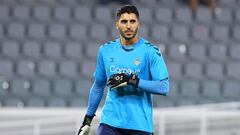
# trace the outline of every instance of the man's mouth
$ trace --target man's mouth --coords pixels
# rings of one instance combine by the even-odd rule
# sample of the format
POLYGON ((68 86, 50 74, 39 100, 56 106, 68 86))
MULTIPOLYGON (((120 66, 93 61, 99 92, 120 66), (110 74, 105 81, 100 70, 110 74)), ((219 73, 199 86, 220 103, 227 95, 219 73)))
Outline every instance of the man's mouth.
POLYGON ((125 34, 127 35, 131 35, 132 33, 132 31, 126 31, 125 34))

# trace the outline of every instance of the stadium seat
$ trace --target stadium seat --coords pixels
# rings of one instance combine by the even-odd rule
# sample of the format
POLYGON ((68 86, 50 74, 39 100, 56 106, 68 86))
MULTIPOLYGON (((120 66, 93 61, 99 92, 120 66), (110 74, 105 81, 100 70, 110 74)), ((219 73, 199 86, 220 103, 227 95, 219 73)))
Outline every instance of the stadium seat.
POLYGON ((227 24, 225 23, 230 24, 232 21, 232 14, 231 10, 230 10, 227 8, 217 8, 215 14, 215 16, 216 22, 221 23, 227 24))
POLYGON ((83 63, 81 63, 81 69, 80 67, 81 71, 81 74, 86 77, 88 78, 92 78, 93 76, 94 71, 95 73, 96 63, 95 61, 91 61, 87 60, 89 61, 83 61, 83 63))
POLYGON ((90 7, 86 6, 82 5, 84 6, 77 6, 74 10, 74 18, 78 21, 82 22, 87 23, 92 21, 92 11, 90 7))
POLYGON ((119 37, 119 33, 117 29, 116 30, 116 25, 112 25, 111 29, 110 27, 110 32, 112 39, 113 40, 119 37))
POLYGON ((23 77, 33 77, 37 74, 35 74, 36 70, 36 65, 34 61, 28 60, 20 60, 22 61, 18 61, 16 67, 17 74, 23 77))
POLYGON ((225 97, 230 98, 233 100, 238 100, 239 102, 240 98, 240 95, 239 97, 240 93, 240 86, 238 81, 226 81, 222 84, 224 84, 223 87, 223 93, 225 97))
POLYGON ((69 6, 58 6, 54 8, 53 11, 53 15, 54 19, 56 19, 58 21, 69 22, 71 19, 71 13, 72 15, 71 11, 72 11, 69 6))
POLYGON ((164 42, 168 42, 169 40, 169 35, 170 37, 169 32, 170 34, 169 30, 170 31, 168 27, 164 25, 154 25, 153 27, 152 25, 151 36, 154 40, 158 40, 164 42))
POLYGON ((193 62, 189 62, 185 64, 184 65, 184 73, 185 73, 184 75, 189 78, 194 79, 196 79, 201 80, 203 77, 203 67, 201 63, 193 62))
POLYGON ((144 24, 145 23, 146 24, 150 24, 154 18, 153 17, 153 12, 151 8, 148 8, 144 6, 143 6, 139 7, 139 9, 140 21, 144 24))
POLYGON ((70 38, 74 39, 75 40, 81 40, 79 41, 87 40, 88 38, 88 33, 87 35, 88 30, 86 25, 78 24, 74 24, 70 26, 69 30, 69 34, 70 38))
POLYGON ((240 49, 240 45, 236 44, 229 46, 229 49, 230 57, 235 60, 240 60, 240 54, 239 56, 240 49))
POLYGON ((212 80, 204 80, 204 82, 202 84, 202 95, 207 98, 210 99, 214 100, 217 99, 219 100, 220 99, 222 95, 221 94, 221 87, 219 82, 212 80))
POLYGON ((239 24, 240 22, 240 9, 236 9, 235 12, 235 19, 239 24))
POLYGON ((153 107, 161 107, 159 108, 173 107, 175 106, 175 104, 174 100, 171 100, 166 97, 161 96, 160 98, 159 96, 157 97, 158 96, 153 96, 153 107))
POLYGON ((74 60, 84 59, 83 58, 83 45, 77 42, 67 42, 64 46, 64 55, 68 58, 74 60))
POLYGON ((31 88, 31 82, 27 80, 23 79, 12 79, 14 80, 10 80, 10 90, 13 95, 19 97, 28 97, 30 95, 29 92, 31 88))
POLYGON ((95 18, 96 22, 105 23, 103 24, 108 24, 112 22, 112 15, 113 17, 112 12, 111 10, 113 10, 107 6, 96 6, 94 9, 94 20, 95 18))
POLYGON ((2 99, 8 97, 9 93, 9 89, 10 85, 8 80, 2 79, 0 79, 0 98, 2 99))
POLYGON ((172 37, 176 42, 180 42, 185 43, 189 41, 190 34, 189 27, 188 27, 184 25, 175 25, 174 27, 173 25, 172 32, 172 37))
POLYGON ((67 102, 62 98, 50 98, 48 101, 47 106, 50 107, 67 107, 67 102))
POLYGON ((51 84, 49 80, 43 79, 35 79, 37 80, 33 80, 32 85, 32 91, 33 95, 41 97, 50 97, 52 95, 51 90, 51 84))
POLYGON ((11 60, 1 59, 0 62, 0 74, 3 76, 14 76, 14 65, 12 61, 11 60))
POLYGON ((163 5, 169 7, 174 7, 179 5, 179 2, 175 0, 160 0, 157 2, 161 5, 163 5))
POLYGON ((193 27, 192 30, 192 35, 194 39, 198 42, 202 42, 205 43, 209 41, 210 34, 209 32, 209 28, 204 25, 197 25, 193 27))
POLYGON ((224 0, 219 0, 218 4, 224 6, 233 7, 237 6, 237 4, 236 0, 226 0, 228 1, 224 0))
POLYGON ((100 45, 96 45, 93 43, 89 43, 86 47, 86 53, 87 57, 94 59, 96 59, 98 54, 97 51, 98 53, 98 47, 99 49, 100 45))
POLYGON ((87 102, 86 98, 83 98, 79 97, 77 98, 71 99, 70 103, 70 107, 83 107, 87 106, 87 102))
POLYGON ((185 61, 187 57, 186 55, 187 51, 187 46, 184 44, 176 44, 175 43, 171 44, 168 48, 168 54, 167 52, 168 57, 178 61, 185 61))
POLYGON ((199 6, 197 11, 196 12, 196 21, 200 23, 208 25, 209 23, 210 25, 213 19, 212 18, 212 14, 210 10, 206 7, 199 6))
POLYGON ((9 98, 3 101, 5 103, 2 105, 9 107, 24 107, 24 102, 21 100, 17 98, 9 98))
POLYGON ((198 100, 196 99, 181 99, 177 101, 176 104, 178 106, 192 106, 197 104, 198 102, 198 100))
POLYGON ((8 23, 7 29, 7 33, 9 38, 16 39, 22 39, 27 36, 25 34, 26 32, 26 28, 24 24, 22 23, 17 22, 13 22, 9 24, 8 23))
POLYGON ((221 42, 227 42, 229 39, 229 27, 226 25, 215 25, 214 27, 213 25, 212 32, 214 41, 215 40, 221 42))
POLYGON ((75 78, 79 77, 79 73, 78 68, 79 68, 77 64, 73 61, 67 60, 62 60, 59 64, 59 72, 61 73, 58 73, 64 77, 69 78, 75 78))
POLYGON ((52 23, 54 24, 50 24, 48 28, 48 34, 49 38, 52 38, 58 40, 62 40, 66 39, 67 35, 67 29, 65 25, 66 24, 56 23, 52 23))
POLYGON ((43 99, 35 97, 31 97, 33 98, 28 99, 26 103, 26 107, 45 107, 45 101, 43 99))
POLYGON ((221 100, 218 100, 210 98, 210 99, 203 97, 205 98, 202 98, 198 99, 197 104, 200 105, 211 104, 215 104, 220 102, 222 102, 220 101, 225 99, 221 98, 221 100))
POLYGON ((38 65, 38 69, 37 67, 38 71, 38 75, 44 77, 53 77, 57 76, 56 63, 54 61, 46 60, 42 60, 37 63, 38 65))
POLYGON ((9 41, 11 40, 7 41, 4 41, 2 44, 2 48, 1 52, 2 50, 2 55, 3 55, 10 58, 19 58, 20 56, 20 46, 19 42, 13 40, 9 41))
POLYGON ((228 64, 227 67, 227 74, 230 78, 234 78, 235 79, 240 80, 240 75, 239 77, 240 73, 240 69, 239 71, 240 67, 240 63, 234 62, 232 62, 228 64))
POLYGON ((38 21, 48 22, 50 21, 52 16, 51 15, 51 8, 47 6, 43 5, 37 5, 33 7, 33 15, 34 19, 36 19, 38 21))
POLYGON ((193 58, 191 59, 199 61, 202 61, 200 62, 207 61, 207 47, 205 45, 201 44, 193 44, 189 46, 188 49, 188 54, 189 58, 193 58))
POLYGON ((214 62, 213 62, 206 64, 206 71, 205 75, 210 78, 215 80, 224 79, 224 73, 223 75, 224 69, 223 64, 214 62))
POLYGON ((181 63, 180 62, 168 61, 167 60, 167 65, 169 72, 171 78, 175 79, 179 79, 183 77, 183 67, 181 63))
POLYGON ((80 2, 80 0, 58 0, 62 3, 60 4, 72 6, 79 4, 78 2, 80 2))
POLYGON ((170 97, 168 98, 174 99, 178 99, 179 97, 180 92, 178 91, 180 91, 179 84, 177 81, 170 81, 170 91, 168 96, 170 97))
POLYGON ((69 97, 73 95, 72 88, 73 90, 73 85, 71 81, 66 79, 62 79, 58 80, 59 79, 53 81, 53 91, 55 95, 62 97, 69 97))
POLYGON ((75 91, 76 95, 81 97, 85 99, 85 100, 88 99, 89 94, 92 83, 91 81, 87 80, 80 79, 80 80, 75 81, 74 85, 75 83, 75 91))
POLYGON ((105 25, 95 24, 97 25, 92 25, 90 28, 90 38, 94 40, 102 41, 106 42, 108 39, 109 41, 108 36, 108 31, 106 26, 105 25))
POLYGON ((135 4, 137 4, 143 6, 141 5, 148 7, 152 7, 156 6, 156 3, 157 5, 159 1, 157 0, 146 1, 144 0, 139 0, 135 2, 139 2, 135 4))
POLYGON ((223 61, 227 59, 227 45, 221 44, 213 44, 209 46, 209 57, 213 59, 214 60, 216 60, 223 61))
POLYGON ((31 12, 30 11, 30 7, 28 6, 19 5, 15 5, 13 9, 13 13, 12 14, 14 19, 22 21, 26 21, 25 22, 30 20, 30 16, 31 12))
POLYGON ((61 59, 63 54, 63 47, 59 42, 51 41, 46 41, 48 42, 44 43, 43 48, 43 52, 44 56, 45 56, 52 59, 61 59))
POLYGON ((5 22, 9 20, 10 18, 10 7, 7 5, 1 4, 0 7, 0 20, 3 22, 5 22))
POLYGON ((156 9, 155 12, 155 17, 156 21, 160 22, 161 23, 168 24, 172 23, 173 19, 173 13, 171 9, 164 7, 160 7, 162 8, 154 8, 156 9))
POLYGON ((149 26, 142 24, 140 29, 139 30, 139 36, 143 37, 148 40, 149 39, 151 38, 149 37, 150 33, 149 26))
POLYGON ((32 59, 40 59, 41 53, 41 48, 42 50, 40 43, 36 41, 25 41, 22 45, 22 51, 23 55, 32 59))
POLYGON ((175 13, 176 21, 180 23, 183 23, 188 25, 188 24, 192 23, 192 12, 190 8, 186 7, 182 7, 175 9, 175 13))
POLYGON ((232 29, 233 39, 237 41, 240 41, 240 25, 236 25, 232 27, 232 29))
POLYGON ((180 86, 181 90, 180 88, 181 91, 180 92, 181 95, 187 98, 191 98, 194 99, 199 98, 200 90, 199 91, 200 86, 198 82, 197 81, 189 80, 185 80, 187 81, 183 81, 180 86))
POLYGON ((36 1, 33 0, 18 0, 19 4, 22 5, 27 5, 27 6, 31 5, 31 6, 35 4, 34 2, 36 1))
POLYGON ((28 25, 28 28, 27 33, 30 38, 39 40, 43 40, 47 38, 47 29, 46 25, 45 25, 41 23, 32 23, 28 25))
POLYGON ((0 25, 0 39, 4 38, 5 36, 4 30, 4 26, 1 22, 0 25))

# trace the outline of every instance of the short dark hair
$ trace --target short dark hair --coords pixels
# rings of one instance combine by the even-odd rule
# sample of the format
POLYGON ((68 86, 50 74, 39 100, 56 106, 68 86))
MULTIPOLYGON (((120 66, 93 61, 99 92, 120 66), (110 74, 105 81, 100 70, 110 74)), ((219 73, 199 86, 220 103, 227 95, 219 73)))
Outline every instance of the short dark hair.
POLYGON ((126 13, 131 14, 129 13, 134 13, 137 17, 139 20, 139 13, 137 8, 135 7, 137 6, 131 5, 126 5, 117 10, 117 21, 119 19, 122 14, 126 13))

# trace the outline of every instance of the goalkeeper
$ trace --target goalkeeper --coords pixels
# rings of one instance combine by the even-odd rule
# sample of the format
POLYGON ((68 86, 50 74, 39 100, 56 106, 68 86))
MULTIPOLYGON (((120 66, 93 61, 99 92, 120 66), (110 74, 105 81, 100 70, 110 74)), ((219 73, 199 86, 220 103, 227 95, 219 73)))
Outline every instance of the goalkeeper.
POLYGON ((91 122, 93 118, 104 93, 104 89, 107 85, 108 89, 109 87, 105 103, 103 107, 98 131, 98 135, 152 135, 154 131, 152 101, 152 94, 163 95, 168 95, 169 89, 169 78, 167 69, 162 55, 157 47, 143 38, 139 37, 137 33, 140 27, 138 8, 132 5, 125 5, 117 11, 116 27, 120 34, 120 38, 100 46, 98 53, 97 63, 94 82, 91 88, 89 98, 87 110, 83 123, 78 132, 79 135, 88 135, 89 133, 91 122))

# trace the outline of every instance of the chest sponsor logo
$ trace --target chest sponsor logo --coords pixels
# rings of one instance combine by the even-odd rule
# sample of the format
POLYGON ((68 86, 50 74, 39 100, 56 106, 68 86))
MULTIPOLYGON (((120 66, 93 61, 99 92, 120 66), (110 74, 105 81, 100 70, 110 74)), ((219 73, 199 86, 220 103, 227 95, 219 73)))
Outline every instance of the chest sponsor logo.
POLYGON ((139 69, 134 70, 130 68, 128 68, 116 67, 115 65, 111 65, 110 68, 110 72, 114 74, 117 73, 124 73, 128 74, 135 73, 137 74, 141 72, 141 70, 139 69))

